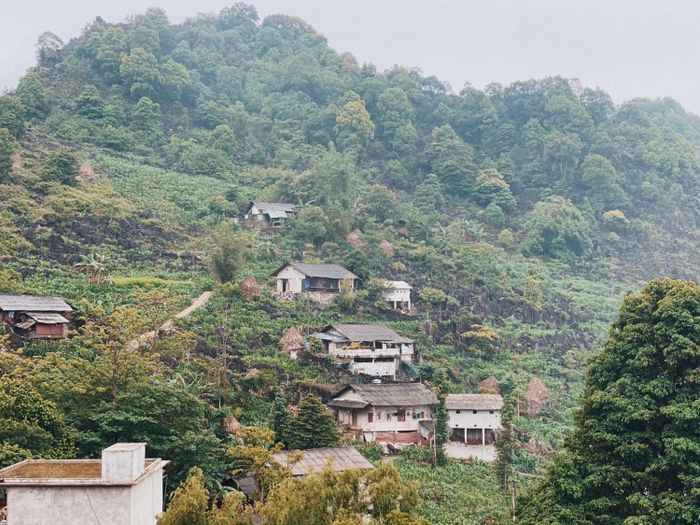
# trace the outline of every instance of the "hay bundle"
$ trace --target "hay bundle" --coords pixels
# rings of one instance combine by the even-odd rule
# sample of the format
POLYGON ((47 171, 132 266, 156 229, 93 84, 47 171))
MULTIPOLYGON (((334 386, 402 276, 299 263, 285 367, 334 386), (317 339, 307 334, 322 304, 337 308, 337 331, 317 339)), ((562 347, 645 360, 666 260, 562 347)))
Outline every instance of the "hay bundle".
POLYGON ((79 177, 83 182, 88 183, 94 184, 98 178, 91 164, 87 162, 85 162, 80 165, 79 170, 79 177))
POLYGON ((395 256, 395 249, 393 245, 388 241, 387 240, 383 240, 379 245, 380 249, 384 252, 386 256, 391 257, 395 256))
POLYGON ((483 380, 479 384, 479 390, 484 393, 501 394, 501 386, 499 382, 495 376, 490 376, 483 380))
POLYGON ((357 250, 361 250, 364 246, 362 239, 362 232, 356 228, 347 235, 346 240, 353 248, 357 250))
POLYGON ((15 173, 20 174, 24 173, 24 169, 22 155, 18 152, 16 152, 11 155, 12 167, 12 171, 15 173))
POLYGON ((262 289, 261 285, 256 281, 254 277, 248 276, 240 283, 239 287, 242 294, 247 300, 253 299, 259 297, 262 289))
POLYGON ((241 425, 239 421, 233 416, 225 416, 223 423, 224 428, 228 433, 232 435, 236 435, 240 429, 241 425))
POLYGON ((524 415, 535 416, 539 415, 542 409, 550 403, 550 392, 541 379, 537 377, 533 377, 530 381, 525 395, 525 399, 519 403, 519 412, 524 415))
POLYGON ((299 351, 304 349, 304 339, 299 329, 295 327, 291 327, 285 331, 279 341, 279 346, 282 351, 288 353, 299 351))

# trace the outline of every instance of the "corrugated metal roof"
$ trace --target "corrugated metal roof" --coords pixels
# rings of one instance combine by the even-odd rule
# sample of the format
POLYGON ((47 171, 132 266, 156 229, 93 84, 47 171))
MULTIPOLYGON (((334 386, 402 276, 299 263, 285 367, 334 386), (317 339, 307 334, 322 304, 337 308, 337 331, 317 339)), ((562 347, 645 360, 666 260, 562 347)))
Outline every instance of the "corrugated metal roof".
POLYGON ((61 297, 40 296, 26 295, 0 295, 0 310, 9 311, 53 312, 68 312, 73 310, 61 297))
POLYGON ((386 286, 387 287, 397 289, 409 289, 409 290, 413 289, 413 287, 405 281, 401 281, 385 280, 384 282, 386 286))
POLYGON ((412 343, 413 341, 400 335, 393 330, 383 325, 371 324, 333 324, 325 328, 322 332, 328 332, 331 328, 345 336, 348 340, 353 342, 372 341, 385 341, 405 343, 412 343))
POLYGON ((288 263, 308 277, 313 277, 335 279, 341 279, 348 278, 359 279, 356 275, 340 265, 334 264, 310 264, 295 262, 288 263))
POLYGON ((265 212, 265 216, 266 215, 271 219, 289 218, 286 212, 284 211, 268 211, 270 212, 265 212))
POLYGON ((295 463, 289 463, 289 459, 299 452, 294 451, 278 453, 273 456, 274 460, 282 465, 290 468, 292 472, 293 476, 302 476, 320 471, 329 464, 334 471, 342 471, 350 469, 371 469, 375 467, 351 445, 346 447, 334 447, 311 449, 301 451, 302 457, 295 463))
POLYGON ((27 312, 26 315, 38 323, 43 324, 69 324, 70 321, 61 315, 57 313, 30 312, 29 312, 27 312))
MULTIPOLYGON (((357 394, 365 400, 368 404, 376 406, 392 406, 403 407, 423 405, 433 405, 438 403, 436 394, 420 383, 388 383, 386 384, 362 384, 350 385, 340 392, 340 396, 349 389, 353 390, 357 394)), ((336 402, 338 395, 332 402, 336 402)))
POLYGON ((502 396, 497 394, 447 394, 445 401, 446 409, 483 410, 501 410, 504 404, 502 396))
POLYGON ((294 213, 298 211, 298 209, 296 205, 289 203, 261 202, 254 201, 250 204, 258 208, 262 213, 267 214, 277 212, 290 212, 294 213))
POLYGON ((329 402, 328 405, 333 407, 342 408, 347 408, 356 409, 363 408, 369 404, 367 402, 349 399, 334 399, 329 402))

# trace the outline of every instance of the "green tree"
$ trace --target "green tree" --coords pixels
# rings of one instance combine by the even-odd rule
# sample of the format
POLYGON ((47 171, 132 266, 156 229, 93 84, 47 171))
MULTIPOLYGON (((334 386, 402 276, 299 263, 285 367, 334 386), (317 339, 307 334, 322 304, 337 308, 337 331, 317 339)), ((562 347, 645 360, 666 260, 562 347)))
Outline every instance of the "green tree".
POLYGON ((522 245, 524 253, 534 255, 542 255, 558 259, 569 260, 588 255, 591 251, 590 224, 578 209, 567 199, 557 196, 552 196, 536 204, 534 209, 527 218, 526 227, 527 232, 522 245))
POLYGON ((444 126, 433 129, 423 154, 424 163, 431 173, 436 174, 445 189, 456 196, 465 197, 469 195, 473 189, 477 171, 474 159, 474 153, 471 147, 464 143, 449 125, 444 126))
POLYGON ((96 58, 99 69, 104 73, 107 80, 113 83, 119 81, 120 77, 120 65, 122 56, 125 56, 127 49, 127 37, 121 26, 110 26, 102 34, 99 46, 96 53, 96 58))
POLYGON ((487 206, 493 203, 505 211, 512 211, 516 206, 516 201, 512 194, 508 184, 500 173, 494 168, 490 168, 481 171, 476 180, 475 197, 478 203, 487 206))
POLYGON ((157 91, 160 78, 158 64, 156 57, 152 54, 142 48, 134 48, 129 55, 123 55, 120 61, 119 72, 122 80, 129 90, 129 92, 134 99, 146 96, 150 97, 157 91))
POLYGON ((504 404, 501 416, 501 428, 498 433, 495 444, 497 459, 495 465, 496 472, 499 482, 504 489, 508 489, 513 481, 515 456, 517 449, 517 440, 513 426, 514 409, 512 400, 508 399, 504 404))
POLYGON ((36 44, 37 52, 37 57, 41 66, 52 66, 58 59, 60 50, 63 46, 63 41, 55 34, 49 31, 46 31, 39 36, 36 44))
POLYGON ((104 103, 100 94, 96 87, 94 85, 88 84, 82 90, 76 101, 76 109, 79 114, 89 119, 94 120, 101 119, 104 115, 104 103))
POLYGON ((9 182, 12 174, 12 156, 17 148, 16 141, 8 129, 4 128, 0 128, 0 184, 9 182))
POLYGON ((19 138, 23 136, 25 131, 25 110, 19 97, 11 95, 0 96, 0 128, 5 128, 9 130, 15 138, 19 138))
POLYGON ((586 195, 594 210, 598 213, 623 204, 624 193, 618 182, 616 170, 611 162, 603 156, 595 154, 591 154, 586 156, 582 164, 582 170, 581 183, 586 191, 586 195))
POLYGON ((243 269, 247 252, 247 247, 243 239, 232 232, 228 224, 222 223, 217 229, 215 241, 210 258, 211 262, 211 270, 221 283, 227 283, 233 281, 241 271, 243 269))
POLYGON ((151 143, 158 139, 160 135, 160 106, 148 97, 141 97, 135 106, 133 112, 133 129, 137 131, 151 143))
POLYGON ((208 525, 207 514, 209 499, 209 495, 204 485, 204 478, 202 470, 196 467, 190 469, 186 479, 170 496, 169 502, 167 510, 158 520, 158 525, 208 525))
POLYGON ((41 171, 42 177, 48 180, 56 181, 69 186, 75 185, 79 167, 79 160, 77 155, 70 149, 63 147, 52 152, 41 171))
POLYGON ((72 430, 66 423, 64 415, 56 404, 42 395, 29 381, 4 375, 0 377, 0 442, 17 447, 26 458, 32 455, 49 458, 72 457, 75 453, 72 430))
POLYGON ((337 136, 337 143, 341 150, 359 151, 366 147, 368 143, 374 136, 375 125, 372 121, 369 113, 366 109, 364 102, 359 97, 347 102, 342 110, 338 115, 336 119, 335 131, 337 136))
POLYGON ((339 443, 340 435, 336 422, 318 396, 311 394, 306 394, 300 403, 289 434, 290 448, 303 449, 335 446, 339 443))
POLYGON ((46 116, 48 112, 50 104, 50 98, 49 93, 38 74, 32 71, 28 73, 20 80, 17 89, 17 95, 21 101, 27 117, 34 118, 42 118, 46 116))
POLYGON ((292 235, 297 239, 303 242, 311 242, 317 244, 322 243, 328 237, 328 219, 322 208, 318 206, 304 206, 294 219, 292 227, 292 235))
POLYGON ((379 222, 383 222, 387 220, 395 220, 400 218, 400 208, 398 199, 394 193, 386 187, 381 185, 372 185, 369 190, 370 191, 361 197, 360 204, 364 212, 367 216, 375 218, 379 222))
POLYGON ((433 174, 429 174, 421 184, 416 189, 414 196, 414 204, 416 208, 427 214, 435 213, 441 210, 444 205, 444 196, 442 186, 437 176, 433 174))
POLYGON ((546 477, 521 499, 519 513, 522 524, 625 524, 688 525, 700 523, 700 495, 695 489, 700 468, 700 411, 697 400, 698 382, 697 371, 700 366, 700 289, 695 283, 670 280, 654 280, 640 292, 625 298, 602 351, 591 360, 587 373, 582 407, 576 418, 574 431, 547 470, 546 477))
POLYGON ((291 428, 291 416, 287 404, 287 398, 284 392, 280 387, 276 391, 273 404, 272 427, 275 433, 275 441, 288 447, 291 428))

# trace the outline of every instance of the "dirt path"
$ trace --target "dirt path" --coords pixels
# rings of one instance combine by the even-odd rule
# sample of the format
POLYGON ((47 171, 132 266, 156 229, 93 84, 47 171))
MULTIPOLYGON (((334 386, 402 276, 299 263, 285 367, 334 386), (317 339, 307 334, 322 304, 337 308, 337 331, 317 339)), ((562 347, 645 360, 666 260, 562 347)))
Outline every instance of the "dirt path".
POLYGON ((206 291, 192 301, 191 305, 176 314, 170 319, 165 322, 155 331, 150 331, 139 336, 131 341, 128 346, 130 351, 135 351, 139 349, 155 339, 159 333, 170 333, 174 331, 174 321, 178 319, 182 319, 190 316, 193 312, 207 304, 212 294, 212 291, 206 291))

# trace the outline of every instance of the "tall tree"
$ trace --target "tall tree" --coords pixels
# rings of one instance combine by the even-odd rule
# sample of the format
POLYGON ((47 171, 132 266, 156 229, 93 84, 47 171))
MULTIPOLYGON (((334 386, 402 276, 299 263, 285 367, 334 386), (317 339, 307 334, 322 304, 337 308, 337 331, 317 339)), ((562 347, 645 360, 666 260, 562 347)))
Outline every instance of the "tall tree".
POLYGON ((31 71, 21 79, 17 88, 17 95, 21 101, 26 113, 26 116, 32 118, 41 118, 45 117, 49 109, 50 101, 49 93, 38 74, 35 72, 31 71))
POLYGON ((302 449, 335 446, 339 443, 340 436, 337 424, 319 397, 313 394, 307 394, 300 402, 297 415, 294 419, 290 433, 290 447, 297 449, 302 449))
POLYGON ((12 171, 12 156, 16 149, 16 143, 13 136, 7 128, 0 128, 0 183, 4 183, 9 182, 12 171))
POLYGON ((583 405, 576 419, 575 429, 541 481, 521 500, 520 523, 527 524, 688 525, 700 523, 700 493, 697 489, 700 478, 700 407, 698 400, 700 353, 700 289, 695 283, 670 280, 654 280, 639 293, 626 297, 603 349, 591 362, 587 374, 583 405))

